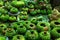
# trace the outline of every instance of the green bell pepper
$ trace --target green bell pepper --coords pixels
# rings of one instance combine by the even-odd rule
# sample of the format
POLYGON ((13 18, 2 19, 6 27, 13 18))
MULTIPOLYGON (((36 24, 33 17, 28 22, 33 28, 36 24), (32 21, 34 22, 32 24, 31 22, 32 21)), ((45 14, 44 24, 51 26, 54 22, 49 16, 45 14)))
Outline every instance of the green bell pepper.
POLYGON ((12 0, 11 5, 16 7, 20 7, 25 5, 24 1, 13 1, 12 0))
POLYGON ((25 40, 25 37, 22 35, 17 35, 13 36, 12 40, 25 40))
POLYGON ((58 27, 56 27, 52 29, 51 32, 52 37, 57 38, 59 38, 60 36, 60 28, 58 27))
POLYGON ((50 24, 47 22, 38 22, 37 25, 37 27, 36 27, 38 31, 38 32, 43 31, 45 31, 45 27, 47 27, 47 31, 50 31, 50 24))
POLYGON ((5 36, 9 37, 13 37, 16 33, 16 31, 12 28, 7 28, 5 35, 5 36))
POLYGON ((16 21, 18 19, 14 16, 10 16, 9 19, 9 21, 16 21))
POLYGON ((5 16, 4 14, 0 16, 0 19, 4 21, 7 21, 9 19, 9 15, 6 14, 5 16))
POLYGON ((20 24, 17 28, 17 33, 24 34, 25 34, 26 30, 27 30, 25 26, 22 24, 20 24))
POLYGON ((36 25, 32 23, 29 24, 25 27, 29 30, 35 30, 36 29, 36 25))
POLYGON ((37 22, 37 18, 33 17, 31 20, 32 23, 36 24, 37 22))
POLYGON ((25 35, 25 38, 28 40, 38 40, 38 34, 36 30, 28 30, 25 35))
POLYGON ((41 31, 43 32, 39 33, 39 36, 41 40, 51 40, 50 33, 46 31, 41 31))
POLYGON ((18 12, 18 9, 13 7, 13 8, 10 9, 10 12, 14 14, 18 12))

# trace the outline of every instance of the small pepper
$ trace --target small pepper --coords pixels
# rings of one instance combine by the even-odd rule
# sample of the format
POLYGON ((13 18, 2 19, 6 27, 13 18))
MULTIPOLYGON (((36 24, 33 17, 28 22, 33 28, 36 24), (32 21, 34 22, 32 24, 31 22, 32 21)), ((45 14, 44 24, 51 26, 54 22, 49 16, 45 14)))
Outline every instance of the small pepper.
POLYGON ((17 33, 24 34, 25 34, 26 30, 27 30, 25 26, 22 24, 20 24, 17 28, 17 33))
POLYGON ((5 36, 9 37, 13 37, 16 33, 14 29, 12 28, 7 28, 5 35, 5 36))
POLYGON ((12 3, 12 6, 19 7, 24 6, 25 5, 24 1, 12 1, 11 5, 12 3))
POLYGON ((60 28, 58 27, 56 27, 52 29, 51 32, 52 37, 57 38, 59 38, 60 36, 60 28))
POLYGON ((0 16, 0 19, 4 21, 7 21, 9 19, 9 15, 6 14, 5 16, 4 14, 0 16))
POLYGON ((18 19, 14 16, 10 16, 9 19, 9 21, 16 21, 18 19))
POLYGON ((25 37, 22 35, 17 35, 13 36, 12 40, 25 40, 25 37))
POLYGON ((51 40, 50 35, 50 33, 46 31, 41 31, 43 32, 39 33, 39 36, 41 40, 51 40))
POLYGON ((10 12, 14 14, 18 12, 18 9, 13 7, 13 8, 10 9, 10 12))
POLYGON ((36 30, 28 30, 25 35, 25 38, 28 40, 38 40, 38 34, 36 30))
POLYGON ((50 31, 50 24, 47 22, 38 22, 37 25, 37 27, 36 27, 38 31, 38 32, 43 31, 44 31, 44 29, 46 26, 49 30, 46 31, 50 31))

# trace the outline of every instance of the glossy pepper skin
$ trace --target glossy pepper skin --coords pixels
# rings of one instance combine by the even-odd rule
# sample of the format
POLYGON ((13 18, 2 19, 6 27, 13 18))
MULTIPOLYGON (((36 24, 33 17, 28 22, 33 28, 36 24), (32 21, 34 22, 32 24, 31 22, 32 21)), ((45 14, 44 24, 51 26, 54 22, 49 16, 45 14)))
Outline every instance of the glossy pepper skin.
POLYGON ((41 31, 43 32, 39 33, 39 36, 41 40, 51 40, 50 35, 50 33, 46 31, 41 31))
POLYGON ((25 33, 25 38, 28 40, 37 40, 38 38, 38 34, 36 30, 27 30, 26 35, 25 33))
POLYGON ((22 35, 17 35, 13 36, 12 40, 25 40, 25 37, 22 35))
POLYGON ((7 28, 5 35, 5 36, 9 37, 13 37, 16 33, 14 29, 12 28, 7 28))
POLYGON ((12 1, 11 5, 17 7, 21 7, 25 5, 24 1, 12 1))
POLYGON ((56 27, 52 29, 51 32, 52 37, 57 38, 59 38, 60 36, 60 28, 58 27, 56 27))
POLYGON ((18 12, 18 9, 13 7, 13 8, 10 9, 10 12, 14 14, 18 12))
POLYGON ((36 27, 39 32, 42 31, 44 31, 44 28, 47 27, 49 29, 46 31, 50 31, 50 24, 47 22, 38 22, 37 25, 37 27, 36 27))
POLYGON ((9 19, 9 15, 5 14, 6 15, 2 14, 0 17, 1 20, 6 21, 9 19))

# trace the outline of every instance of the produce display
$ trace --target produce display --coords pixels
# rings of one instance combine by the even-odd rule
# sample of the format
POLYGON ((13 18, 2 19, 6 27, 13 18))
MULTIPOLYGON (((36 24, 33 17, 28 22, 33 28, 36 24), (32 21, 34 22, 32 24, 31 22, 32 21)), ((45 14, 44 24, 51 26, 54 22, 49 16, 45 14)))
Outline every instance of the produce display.
POLYGON ((59 3, 60 5, 60 0, 0 0, 0 40, 60 40, 60 6, 59 3))

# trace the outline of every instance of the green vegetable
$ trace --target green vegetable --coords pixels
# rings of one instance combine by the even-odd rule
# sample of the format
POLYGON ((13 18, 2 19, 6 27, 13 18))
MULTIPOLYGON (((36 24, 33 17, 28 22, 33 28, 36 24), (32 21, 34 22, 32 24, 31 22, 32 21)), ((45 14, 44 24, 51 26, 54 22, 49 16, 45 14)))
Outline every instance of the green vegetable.
POLYGON ((12 3, 12 6, 19 7, 24 6, 26 4, 22 1, 12 1, 11 5, 12 3))
POLYGON ((16 17, 14 16, 10 16, 9 19, 9 21, 16 21, 16 17))
POLYGON ((43 28, 47 27, 48 28, 47 31, 50 31, 50 24, 47 22, 38 22, 37 25, 37 27, 36 27, 39 32, 42 31, 46 30, 43 28))
POLYGON ((13 8, 10 9, 10 12, 14 14, 18 12, 18 9, 13 7, 13 8))
POLYGON ((59 38, 60 36, 60 28, 58 27, 56 27, 52 29, 51 32, 52 37, 57 38, 59 38))
POLYGON ((24 36, 22 35, 17 35, 13 36, 12 40, 25 40, 24 36))
POLYGON ((5 40, 7 39, 3 36, 0 36, 0 40, 5 40))
POLYGON ((5 35, 5 36, 9 37, 13 37, 16 33, 14 29, 12 28, 7 28, 5 35))
POLYGON ((9 19, 9 15, 6 14, 5 16, 4 14, 0 16, 0 19, 4 21, 7 21, 9 19))
POLYGON ((25 35, 26 39, 29 40, 37 40, 38 38, 38 34, 36 30, 28 30, 25 35))
POLYGON ((39 33, 39 36, 41 40, 51 40, 50 35, 50 33, 45 31, 41 31, 43 32, 39 33))
POLYGON ((25 33, 27 29, 26 28, 23 24, 20 24, 17 28, 17 33, 24 34, 25 33))

